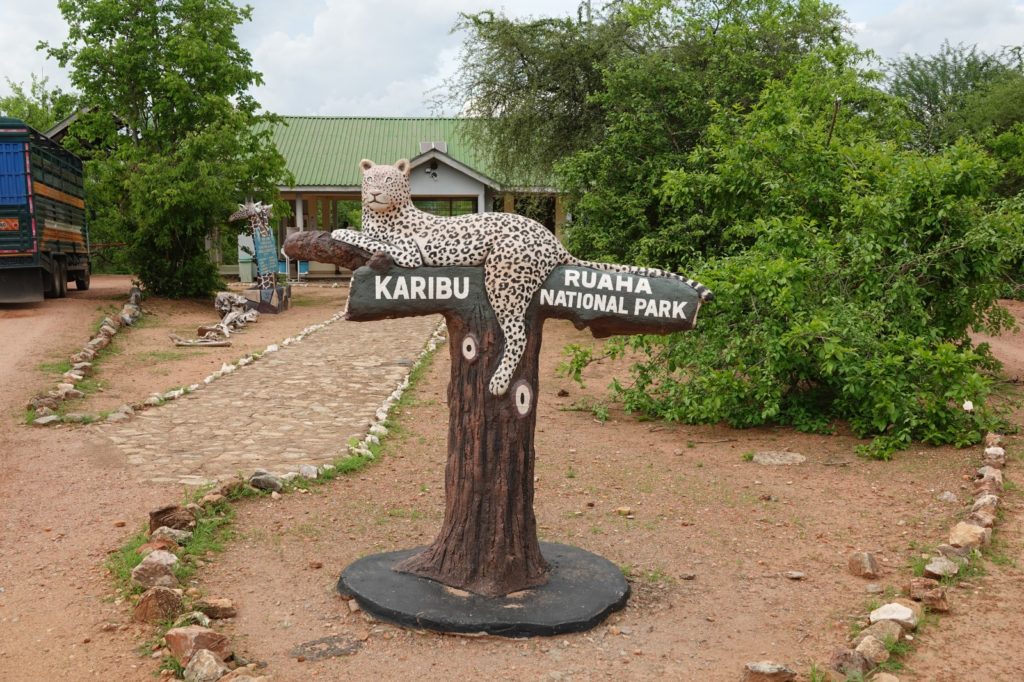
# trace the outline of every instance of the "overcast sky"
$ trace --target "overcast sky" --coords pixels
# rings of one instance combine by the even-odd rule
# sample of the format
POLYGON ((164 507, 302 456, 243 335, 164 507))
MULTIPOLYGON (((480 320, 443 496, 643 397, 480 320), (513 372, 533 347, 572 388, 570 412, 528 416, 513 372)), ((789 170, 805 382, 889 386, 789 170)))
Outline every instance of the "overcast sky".
MULTIPOLYGON (((449 33, 459 13, 498 7, 510 16, 574 15, 580 0, 518 0, 514 2, 472 0, 248 0, 254 8, 254 21, 240 28, 239 37, 267 82, 254 93, 264 107, 279 114, 413 116, 431 114, 428 91, 441 83, 457 66, 461 35, 449 33)), ((903 53, 931 54, 947 39, 953 43, 977 44, 986 51, 1024 42, 1024 0, 839 0, 850 20, 857 42, 889 59, 903 53)), ((68 82, 59 66, 34 49, 39 39, 59 43, 67 33, 55 0, 0 0, 0 42, 4 53, 0 65, 0 93, 7 94, 6 78, 25 83, 33 73, 49 76, 52 85, 68 82)))

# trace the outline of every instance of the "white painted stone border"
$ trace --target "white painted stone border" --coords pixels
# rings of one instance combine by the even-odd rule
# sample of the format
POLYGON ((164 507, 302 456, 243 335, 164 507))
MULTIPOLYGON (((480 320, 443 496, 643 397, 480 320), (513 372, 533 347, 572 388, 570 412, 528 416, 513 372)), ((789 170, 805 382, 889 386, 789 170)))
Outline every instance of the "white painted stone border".
MULTIPOLYGON (((989 544, 996 519, 995 512, 1001 502, 1001 496, 1004 492, 1003 471, 1006 465, 1006 455, 1003 436, 996 433, 989 433, 984 437, 983 466, 977 470, 973 483, 972 502, 966 519, 957 523, 950 529, 949 546, 959 548, 959 538, 965 538, 970 543, 963 546, 973 554, 989 544)), ((833 654, 834 659, 838 656, 855 654, 846 643, 833 654)), ((935 551, 936 556, 946 556, 939 551, 935 551)), ((899 679, 892 675, 884 679, 899 679)), ((905 598, 910 601, 911 595, 907 594, 905 598)), ((916 629, 916 618, 914 625, 910 630, 916 629)), ((945 598, 945 587, 941 590, 945 598)), ((855 652, 862 653, 859 647, 855 652)), ((884 605, 892 606, 895 602, 884 605)), ((910 638, 909 632, 905 635, 910 638)))
POLYGON ((403 394, 409 387, 409 378, 415 370, 425 362, 441 344, 446 343, 446 324, 443 319, 430 337, 416 360, 410 367, 409 371, 402 381, 375 412, 375 420, 370 426, 367 433, 359 443, 349 446, 348 451, 350 455, 363 457, 372 460, 376 458, 370 446, 380 444, 380 438, 388 434, 388 429, 384 424, 393 408, 401 398, 403 394))

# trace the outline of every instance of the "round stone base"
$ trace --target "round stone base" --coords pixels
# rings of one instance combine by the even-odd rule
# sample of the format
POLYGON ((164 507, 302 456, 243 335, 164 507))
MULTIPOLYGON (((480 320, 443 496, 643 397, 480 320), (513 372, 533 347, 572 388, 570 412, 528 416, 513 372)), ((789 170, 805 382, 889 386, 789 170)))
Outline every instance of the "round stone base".
POLYGON ((483 633, 511 637, 547 636, 588 630, 601 622, 611 613, 624 607, 630 594, 630 588, 619 568, 602 557, 572 546, 540 542, 541 552, 550 565, 550 578, 547 584, 503 597, 486 597, 455 589, 429 579, 392 570, 397 563, 419 552, 422 548, 372 555, 356 561, 344 570, 336 586, 340 594, 355 598, 363 610, 377 618, 411 628, 460 633, 483 633))

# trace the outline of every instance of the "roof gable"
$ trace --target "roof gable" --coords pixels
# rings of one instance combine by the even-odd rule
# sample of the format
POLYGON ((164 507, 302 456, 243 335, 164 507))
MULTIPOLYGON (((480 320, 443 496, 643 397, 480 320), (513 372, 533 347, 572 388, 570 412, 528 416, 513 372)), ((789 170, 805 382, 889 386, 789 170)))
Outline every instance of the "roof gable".
POLYGON ((288 169, 294 175, 296 187, 358 187, 361 183, 359 161, 365 158, 381 163, 389 164, 403 158, 421 161, 435 154, 448 159, 493 186, 497 186, 480 155, 459 135, 459 128, 473 121, 450 118, 391 118, 282 116, 283 123, 275 124, 272 129, 273 142, 286 160, 288 169), (421 154, 421 142, 446 142, 447 153, 442 155, 434 149, 421 154))

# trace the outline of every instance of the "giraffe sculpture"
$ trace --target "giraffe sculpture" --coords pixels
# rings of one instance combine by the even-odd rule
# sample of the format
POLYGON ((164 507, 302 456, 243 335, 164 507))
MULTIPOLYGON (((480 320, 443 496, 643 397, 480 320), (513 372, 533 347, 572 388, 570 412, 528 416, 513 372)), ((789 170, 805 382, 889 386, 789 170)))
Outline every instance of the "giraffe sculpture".
POLYGON ((276 289, 276 278, 278 261, 275 237, 269 225, 269 220, 272 206, 257 202, 248 201, 239 205, 239 210, 230 216, 229 221, 233 221, 248 218, 254 242, 257 269, 256 288, 260 290, 261 301, 269 303, 276 289))

